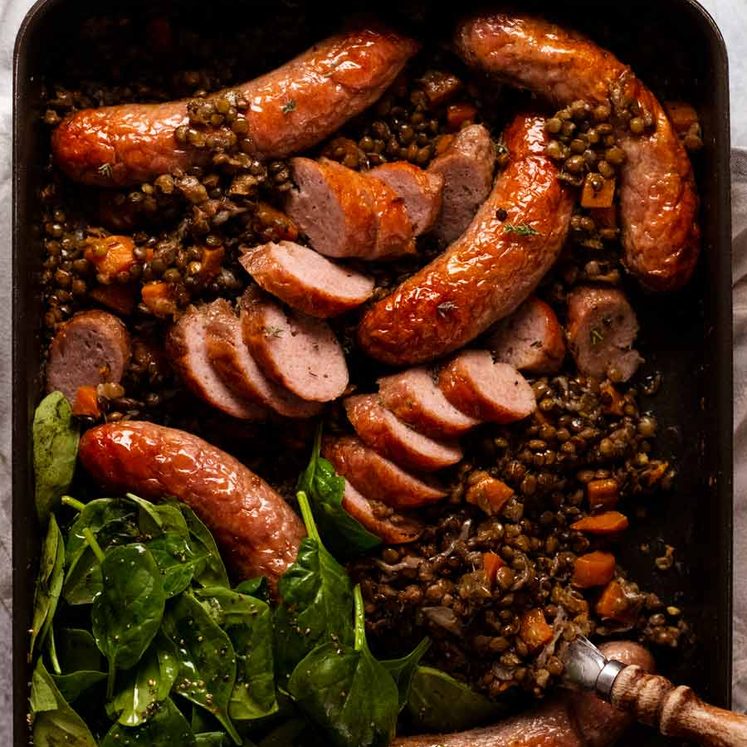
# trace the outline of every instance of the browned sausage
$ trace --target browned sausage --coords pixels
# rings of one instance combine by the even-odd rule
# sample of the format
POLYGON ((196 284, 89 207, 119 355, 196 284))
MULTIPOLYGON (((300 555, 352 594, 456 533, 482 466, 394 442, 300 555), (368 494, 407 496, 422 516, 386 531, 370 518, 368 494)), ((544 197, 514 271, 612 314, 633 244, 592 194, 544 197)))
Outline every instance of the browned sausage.
MULTIPOLYGON (((633 721, 630 716, 603 702, 590 694, 565 692, 552 697, 545 703, 493 726, 449 735, 438 735, 407 737, 395 740, 392 747, 612 747, 633 721)), ((605 655, 627 664, 637 664, 647 671, 654 671, 654 662, 647 650, 632 642, 611 642, 600 647, 605 655)))
MULTIPOLYGON (((248 137, 257 156, 268 158, 284 157, 315 145, 378 99, 417 50, 417 43, 387 29, 363 28, 341 33, 323 41, 281 67, 234 89, 250 104, 243 112, 248 124, 248 137)), ((97 186, 122 186, 148 180, 178 168, 185 169, 201 160, 199 150, 179 145, 175 137, 176 128, 188 122, 187 100, 158 104, 129 104, 81 111, 67 117, 53 133, 52 148, 57 163, 72 179, 97 186)))
POLYGON ((302 522, 283 499, 259 477, 234 458, 192 434, 147 422, 130 421, 102 425, 88 431, 81 437, 79 455, 83 466, 104 488, 122 493, 131 492, 151 500, 174 497, 186 503, 211 530, 228 565, 239 580, 265 574, 273 585, 295 559, 300 542, 305 534, 302 522))
POLYGON ((461 347, 479 335, 497 320, 509 314, 528 297, 555 261, 568 232, 573 201, 570 192, 557 180, 558 168, 545 154, 546 137, 543 118, 531 115, 519 115, 506 130, 505 141, 511 153, 511 162, 498 177, 491 193, 464 234, 441 255, 398 287, 391 295, 371 307, 364 316, 359 327, 359 341, 365 352, 377 359, 395 365, 428 361, 461 347))
POLYGON ((468 64, 495 74, 512 84, 528 88, 546 97, 555 105, 562 106, 579 99, 601 104, 610 99, 617 108, 635 103, 644 118, 650 115, 654 129, 641 136, 631 135, 627 129, 620 129, 621 146, 626 155, 620 187, 622 238, 627 268, 647 287, 654 290, 673 290, 685 284, 692 274, 699 254, 700 233, 697 221, 698 201, 691 164, 663 108, 656 98, 635 76, 630 68, 586 38, 538 18, 502 13, 493 13, 473 18, 462 24, 456 34, 456 49, 468 64))
POLYGON ((130 338, 123 323, 113 315, 98 309, 77 313, 57 331, 51 343, 46 371, 48 391, 61 391, 72 405, 79 386, 96 386, 101 383, 120 383, 131 355, 130 338))

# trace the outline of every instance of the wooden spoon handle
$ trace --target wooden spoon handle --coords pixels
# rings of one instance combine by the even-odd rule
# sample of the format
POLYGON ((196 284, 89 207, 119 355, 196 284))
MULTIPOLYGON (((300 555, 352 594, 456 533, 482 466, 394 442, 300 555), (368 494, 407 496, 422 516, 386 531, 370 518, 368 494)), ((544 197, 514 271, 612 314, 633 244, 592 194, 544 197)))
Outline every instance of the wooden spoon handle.
POLYGON ((634 715, 642 722, 657 728, 664 735, 687 739, 712 747, 744 747, 747 743, 747 716, 722 709, 706 704, 688 687, 674 685, 664 677, 648 674, 636 665, 626 666, 617 676, 610 692, 610 700, 613 705, 634 715))

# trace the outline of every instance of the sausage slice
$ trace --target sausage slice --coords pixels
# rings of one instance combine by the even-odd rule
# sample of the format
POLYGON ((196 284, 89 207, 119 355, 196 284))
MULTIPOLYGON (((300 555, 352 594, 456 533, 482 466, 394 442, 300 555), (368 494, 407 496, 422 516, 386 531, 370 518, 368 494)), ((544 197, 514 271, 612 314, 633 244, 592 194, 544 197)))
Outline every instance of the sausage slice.
POLYGON ((332 439, 326 439, 323 448, 322 455, 332 463, 338 473, 346 478, 358 491, 372 500, 377 500, 397 510, 407 510, 441 500, 446 495, 444 491, 409 474, 365 445, 357 438, 349 436, 332 439))
POLYGON ((379 379, 379 396, 383 405, 398 418, 409 425, 418 432, 434 438, 448 439, 460 436, 479 424, 479 420, 469 417, 454 407, 446 398, 429 371, 422 366, 379 379))
POLYGON ((489 335, 486 340, 486 345, 492 352, 497 361, 508 363, 518 370, 532 374, 551 374, 557 372, 562 364, 565 353, 565 344, 563 330, 554 312, 550 306, 536 297, 532 297, 525 302, 510 316, 500 322, 489 335))
POLYGON ((319 413, 321 409, 320 403, 303 400, 265 376, 243 340, 242 324, 229 303, 222 298, 211 303, 211 317, 207 332, 207 350, 209 359, 215 371, 225 384, 239 397, 247 400, 259 406, 268 408, 283 416, 293 418, 309 418, 319 413))
POLYGON ((346 480, 342 503, 343 509, 367 529, 388 544, 402 544, 412 542, 418 539, 424 530, 423 523, 394 511, 383 503, 375 501, 370 501, 362 495, 346 480))
POLYGON ((573 290, 568 297, 568 325, 567 330, 570 349, 580 372, 586 375, 601 378, 608 377, 615 382, 626 381, 631 378, 643 360, 637 351, 632 348, 638 331, 638 323, 634 312, 624 294, 619 289, 607 288, 581 287, 573 290))
POLYGON ((72 405, 78 388, 84 386, 96 386, 101 383, 120 383, 131 356, 130 339, 124 324, 114 315, 98 310, 91 310, 76 314, 58 330, 50 345, 46 371, 48 392, 61 391, 72 405))
POLYGON ((236 394, 220 377, 212 365, 208 351, 208 330, 216 312, 212 305, 190 307, 169 332, 166 339, 166 351, 172 365, 180 375, 186 387, 195 395, 212 406, 233 417, 248 420, 265 420, 267 415, 266 409, 236 394))
POLYGON ((369 175, 383 181, 402 198, 416 236, 429 231, 435 223, 440 213, 442 204, 443 176, 435 171, 424 170, 406 161, 399 161, 382 164, 370 170, 369 175))
POLYGON ((343 350, 333 332, 325 322, 308 316, 286 311, 273 301, 250 289, 242 298, 242 325, 244 341, 266 375, 304 400, 323 402, 334 400, 342 394, 348 383, 348 372, 343 350))
POLYGON ((261 288, 283 301, 296 310, 314 317, 325 318, 341 314, 362 304, 372 295, 374 288, 373 278, 333 263, 313 250, 290 241, 282 241, 256 247, 248 251, 241 257, 240 262, 261 288))
POLYGON ((443 177, 442 208, 434 229, 435 234, 443 243, 450 243, 459 237, 466 230, 481 204, 485 201, 491 189, 496 159, 496 153, 488 130, 483 125, 473 124, 462 129, 444 152, 433 160, 428 169, 429 173, 443 177))
POLYGON ((439 386, 448 400, 456 407, 470 416, 484 420, 501 423, 507 423, 525 418, 535 410, 536 402, 532 388, 524 378, 510 365, 503 363, 495 363, 488 351, 471 350, 460 354, 444 367, 439 376, 439 386))
POLYGON ((349 396, 344 403, 348 418, 362 441, 381 455, 407 469, 433 471, 458 463, 464 454, 458 445, 441 443, 421 434, 410 428, 401 421, 390 411, 384 407, 376 394, 349 396))

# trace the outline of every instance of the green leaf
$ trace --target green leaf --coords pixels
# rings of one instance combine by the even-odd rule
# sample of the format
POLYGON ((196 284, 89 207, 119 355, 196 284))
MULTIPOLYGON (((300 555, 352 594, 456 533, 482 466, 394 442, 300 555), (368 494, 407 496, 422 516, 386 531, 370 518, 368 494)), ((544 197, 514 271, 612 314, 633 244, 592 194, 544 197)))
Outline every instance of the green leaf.
POLYGON ((236 744, 241 744, 241 740, 232 723, 228 713, 229 704, 236 677, 236 658, 233 646, 226 632, 219 627, 199 601, 187 591, 174 600, 174 604, 167 612, 163 620, 163 632, 176 647, 176 655, 179 662, 179 673, 175 686, 175 692, 207 710, 222 724, 236 744))
POLYGON ((282 601, 275 613, 276 658, 279 674, 287 678, 298 662, 317 645, 331 641, 337 644, 347 644, 352 642, 351 620, 353 615, 353 603, 351 583, 345 570, 324 547, 319 537, 307 498, 303 492, 299 492, 298 497, 308 534, 301 543, 295 562, 279 580, 278 591, 282 601))
POLYGON ((138 745, 145 747, 196 747, 196 739, 189 724, 171 699, 169 697, 157 706, 153 715, 149 720, 136 727, 127 727, 118 723, 113 726, 101 742, 101 747, 134 747, 138 745))
POLYGON ((371 655, 365 637, 363 605, 360 589, 355 587, 355 647, 330 643, 320 645, 304 658, 295 669, 288 683, 288 691, 300 708, 323 729, 334 747, 386 747, 394 737, 399 709, 398 689, 393 678, 386 668, 371 655))
POLYGON ((204 564, 199 564, 194 577, 195 581, 202 586, 223 586, 230 589, 228 576, 219 551, 211 532, 189 507, 183 504, 178 504, 192 537, 207 554, 204 564))
POLYGON ((412 652, 402 658, 381 661, 381 663, 389 672, 397 685, 399 693, 399 705, 400 711, 406 706, 409 696, 412 680, 418 665, 420 661, 430 646, 430 639, 424 638, 412 652))
POLYGON ((251 596, 266 602, 270 602, 270 596, 269 585, 265 576, 244 580, 233 589, 237 592, 251 596))
POLYGON ((413 676, 407 710, 418 730, 433 732, 452 732, 468 729, 496 719, 503 713, 503 708, 440 670, 418 666, 413 676))
POLYGON ((59 504, 59 500, 69 487, 73 477, 76 463, 79 437, 78 427, 73 423, 71 405, 61 392, 53 392, 43 399, 35 411, 32 429, 33 439, 33 455, 35 479, 35 500, 37 513, 42 523, 46 523, 51 511, 59 504))
POLYGON ((58 656, 63 672, 74 672, 83 670, 94 671, 102 671, 103 659, 93 637, 88 630, 64 628, 57 631, 57 646, 58 656))
POLYGON ((96 741, 83 720, 67 703, 40 659, 36 665, 32 677, 30 701, 33 740, 36 747, 93 747, 97 747, 96 741))
POLYGON ((42 549, 39 572, 35 587, 29 661, 31 661, 35 649, 43 644, 52 623, 63 586, 65 551, 63 538, 56 521, 54 515, 50 515, 48 529, 42 549))
POLYGON ((93 601, 91 613, 92 629, 97 645, 109 662, 111 679, 115 668, 128 669, 137 663, 154 638, 160 627, 164 612, 165 598, 159 570, 151 554, 141 543, 108 549, 102 565, 103 588, 93 601))
POLYGON ((107 675, 105 672, 90 670, 79 670, 68 674, 58 675, 51 675, 53 680, 66 701, 71 702, 75 701, 80 695, 91 687, 107 679, 107 675))
POLYGON ((229 701, 229 716, 238 721, 254 720, 268 716, 278 710, 275 689, 273 666, 273 642, 272 615, 268 604, 256 598, 219 587, 212 587, 194 592, 214 621, 228 633, 235 651, 237 662, 236 681, 229 701))
POLYGON ((367 551, 381 544, 380 538, 368 531, 342 507, 345 479, 337 474, 332 464, 320 456, 322 430, 321 425, 317 431, 309 464, 299 478, 297 490, 305 492, 309 499, 322 537, 326 545, 336 557, 346 559, 367 551))
POLYGON ((208 732, 206 733, 196 734, 196 747, 223 747, 226 743, 225 735, 221 732, 208 732))
POLYGON ((172 597, 184 591, 189 585, 200 564, 207 560, 207 552, 193 549, 187 537, 169 531, 145 544, 153 556, 162 574, 162 584, 167 597, 172 597))

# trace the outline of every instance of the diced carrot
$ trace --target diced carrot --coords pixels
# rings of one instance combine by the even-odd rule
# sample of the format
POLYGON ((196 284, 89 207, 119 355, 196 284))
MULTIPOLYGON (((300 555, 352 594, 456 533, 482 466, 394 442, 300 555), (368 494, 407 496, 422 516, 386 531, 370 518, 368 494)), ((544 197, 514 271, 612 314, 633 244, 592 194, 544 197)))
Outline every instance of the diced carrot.
POLYGON ((608 208, 612 206, 615 192, 615 179, 603 179, 600 189, 595 189, 594 184, 600 177, 596 174, 588 174, 585 180, 581 197, 581 206, 585 208, 608 208))
POLYGON ((98 403, 97 390, 95 386, 81 386, 77 388, 72 406, 72 414, 81 417, 90 417, 97 418, 100 414, 100 409, 98 403))
POLYGON ((491 476, 487 473, 483 473, 477 480, 468 486, 465 495, 465 500, 469 503, 476 505, 489 515, 497 515, 514 494, 514 490, 502 481, 491 476))
POLYGON ((629 525, 629 521, 625 515, 616 511, 608 511, 600 514, 585 517, 571 524, 571 529, 588 534, 609 535, 625 530, 629 525))
POLYGON ((602 509, 606 511, 610 511, 616 507, 619 499, 619 487, 617 481, 613 478, 591 480, 586 487, 589 506, 592 511, 602 509))
POLYGON ((605 380, 600 386, 601 399, 604 411, 608 414, 612 414, 618 416, 622 416, 624 412, 623 408, 624 398, 611 382, 605 380))
POLYGON ((172 288, 167 282, 160 281, 145 284, 142 288, 142 300, 144 305, 156 316, 162 318, 175 315, 177 307, 172 288))
POLYGON ((536 652, 550 641, 553 635, 553 629, 546 621, 543 611, 538 608, 533 608, 523 613, 521 617, 519 635, 522 640, 527 646, 531 652, 536 652))
POLYGON ((89 292, 89 296, 98 303, 120 314, 125 315, 131 314, 136 305, 136 298, 137 292, 135 287, 131 284, 121 284, 103 285, 99 284, 89 292))
POLYGON ((484 552, 482 556, 483 560, 483 568, 488 585, 492 588, 495 583, 498 570, 506 564, 500 556, 493 552, 484 552))
POLYGON ((120 273, 128 272, 137 261, 134 254, 135 244, 130 237, 122 235, 113 235, 104 237, 89 238, 84 253, 84 258, 94 265, 100 282, 105 283, 111 283, 120 273))
POLYGON ((223 260, 225 255, 225 251, 223 247, 214 248, 206 247, 202 250, 201 263, 202 267, 199 274, 202 280, 209 280, 217 276, 220 272, 223 260))
POLYGON ((436 108, 453 98, 456 93, 462 88, 462 81, 451 73, 438 70, 428 70, 419 81, 422 86, 429 104, 429 108, 436 108))
POLYGON ((259 202, 257 209, 256 216, 261 226, 260 230, 263 237, 267 240, 277 241, 284 240, 295 241, 299 235, 299 230, 297 224, 288 215, 269 204, 265 202, 259 202))
POLYGON ((627 624, 634 622, 640 608, 640 600, 634 596, 627 594, 621 583, 617 580, 612 580, 604 589, 596 605, 595 609, 600 618, 627 624))
POLYGON ((699 123, 699 118, 697 112, 691 104, 681 101, 664 101, 664 107, 676 133, 681 137, 687 134, 691 126, 699 123))
POLYGON ((590 588, 596 586, 603 586, 609 583, 613 578, 616 563, 615 556, 610 553, 596 551, 579 556, 575 562, 572 584, 580 588, 590 588))
POLYGON ((446 115, 447 125, 447 129, 453 132, 460 130, 464 124, 473 122, 477 114, 477 108, 472 104, 468 102, 462 102, 454 104, 448 106, 446 115))

